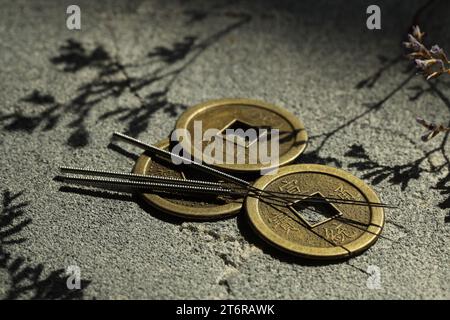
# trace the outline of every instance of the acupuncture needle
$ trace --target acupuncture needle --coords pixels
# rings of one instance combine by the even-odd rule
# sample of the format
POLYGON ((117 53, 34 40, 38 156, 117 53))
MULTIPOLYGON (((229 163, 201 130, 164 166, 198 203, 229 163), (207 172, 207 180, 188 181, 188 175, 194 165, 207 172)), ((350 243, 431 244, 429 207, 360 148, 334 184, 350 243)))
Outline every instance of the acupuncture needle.
POLYGON ((327 200, 321 202, 330 202, 340 204, 349 204, 366 206, 381 207, 394 209, 399 207, 396 206, 377 202, 364 201, 362 200, 353 200, 331 197, 318 197, 310 196, 310 194, 303 194, 299 193, 295 194, 290 194, 285 192, 269 191, 274 195, 280 195, 283 199, 295 201, 296 200, 303 200, 307 202, 311 200, 327 200))
POLYGON ((181 163, 186 164, 190 164, 196 167, 201 170, 212 174, 243 186, 251 187, 251 184, 248 182, 226 173, 210 167, 203 164, 195 161, 175 154, 152 145, 148 144, 129 136, 123 134, 118 132, 114 132, 113 137, 114 137, 136 146, 142 149, 150 151, 167 161, 174 158, 181 161, 181 163))
MULTIPOLYGON (((193 193, 205 193, 219 195, 225 193, 229 195, 256 197, 260 197, 260 194, 250 190, 239 189, 242 191, 238 191, 218 185, 202 186, 200 185, 184 184, 182 180, 176 183, 169 180, 164 183, 164 177, 159 177, 161 182, 152 182, 146 181, 109 178, 105 177, 65 176, 61 176, 61 179, 65 182, 116 190, 119 187, 123 187, 135 189, 142 191, 154 192, 161 191, 185 191, 193 193)), ((349 203, 345 200, 333 200, 322 198, 307 197, 305 198, 301 199, 308 203, 326 203, 326 201, 337 204, 368 205, 367 203, 349 203)), ((276 197, 274 200, 280 201, 276 197)), ((284 201, 282 205, 286 204, 284 201)), ((192 182, 196 180, 191 180, 192 182)))
MULTIPOLYGON (((170 158, 175 158, 187 164, 191 164, 199 169, 223 178, 229 181, 234 182, 238 184, 254 191, 258 193, 265 193, 275 197, 283 200, 287 199, 279 196, 269 191, 262 190, 254 187, 248 182, 233 176, 200 163, 192 160, 161 149, 131 137, 118 132, 113 133, 113 137, 118 138, 124 141, 148 151, 152 151, 155 155, 159 156, 168 162, 170 158)), ((388 205, 379 203, 363 201, 352 200, 336 199, 336 202, 350 204, 359 204, 367 206, 390 207, 394 207, 388 205)))
MULTIPOLYGON (((186 187, 186 191, 194 191, 193 189, 189 189, 189 186, 201 186, 216 187, 215 191, 222 192, 224 187, 224 185, 218 182, 214 182, 198 180, 181 179, 172 177, 167 177, 148 175, 144 175, 132 173, 124 173, 106 170, 86 169, 70 167, 61 167, 60 169, 63 173, 114 178, 125 179, 128 181, 136 181, 133 185, 135 188, 139 187, 143 189, 151 187, 148 185, 138 185, 140 181, 155 182, 166 183, 165 187, 170 188, 169 187, 179 188, 186 187), (169 184, 170 183, 175 183, 178 185, 169 184)), ((327 201, 337 204, 345 204, 362 205, 366 206, 372 204, 369 202, 327 197, 328 198, 311 197, 306 194, 300 194, 290 195, 285 193, 273 192, 279 194, 283 194, 283 198, 287 199, 290 197, 295 200, 302 196, 301 200, 312 203, 323 203, 327 201)), ((61 177, 65 180, 71 180, 71 182, 86 183, 93 184, 98 183, 103 184, 107 183, 112 184, 116 182, 117 186, 127 182, 126 181, 98 179, 84 179, 81 177, 76 177, 76 179, 68 179, 68 177, 61 177)), ((378 203, 374 203, 373 206, 380 206, 388 208, 393 208, 390 206, 378 203)), ((251 196, 255 195, 254 191, 248 190, 252 194, 248 194, 251 196)), ((243 190, 247 190, 245 189, 238 186, 238 189, 243 190)), ((242 194, 237 191, 236 194, 242 194)), ((277 196, 276 200, 279 200, 277 196)))
MULTIPOLYGON (((164 160, 169 161, 174 158, 179 160, 186 164, 190 164, 201 170, 212 174, 222 178, 231 182, 233 182, 257 193, 263 193, 271 195, 278 199, 285 200, 288 198, 304 200, 304 196, 296 195, 288 196, 284 195, 279 197, 279 193, 259 189, 254 187, 248 182, 231 175, 195 161, 175 154, 157 147, 143 142, 139 140, 116 131, 113 135, 114 137, 136 146, 142 149, 150 151, 164 160)), ((335 201, 329 201, 344 204, 351 204, 378 207, 396 208, 396 207, 381 203, 353 200, 347 200, 338 198, 334 198, 335 201)), ((307 200, 322 200, 321 198, 317 199, 312 199, 311 197, 307 200)), ((324 203, 331 198, 324 198, 324 203)))
MULTIPOLYGON (((105 189, 111 189, 115 190, 119 187, 123 187, 140 190, 141 191, 150 191, 154 192, 163 191, 176 191, 187 191, 193 193, 203 193, 218 195, 224 194, 239 196, 247 195, 251 197, 259 197, 259 194, 256 194, 252 191, 248 191, 245 195, 241 192, 227 188, 224 188, 220 186, 211 186, 207 187, 203 186, 188 185, 173 183, 173 181, 168 181, 168 183, 125 180, 121 179, 107 178, 102 177, 98 178, 94 177, 72 176, 63 176, 61 177, 65 182, 86 185, 97 187, 101 187, 105 189)), ((305 202, 312 203, 325 203, 324 199, 320 198, 307 198, 305 202)), ((335 201, 332 203, 342 203, 346 204, 346 202, 339 202, 335 201)))
MULTIPOLYGON (((197 168, 202 171, 209 173, 222 178, 226 180, 237 184, 244 187, 249 190, 252 190, 259 193, 263 193, 270 194, 270 192, 259 189, 254 187, 248 182, 239 178, 208 166, 196 161, 180 156, 168 151, 161 149, 157 147, 143 142, 139 140, 134 138, 118 132, 113 132, 113 138, 116 138, 145 150, 151 151, 157 156, 161 158, 166 161, 170 161, 176 159, 180 161, 184 164, 189 164, 197 168)), ((283 200, 280 196, 275 196, 280 199, 283 200)))
POLYGON ((59 168, 62 173, 82 175, 94 176, 115 178, 126 179, 134 179, 137 181, 162 182, 177 182, 189 185, 201 185, 208 186, 223 187, 223 185, 217 182, 206 181, 185 179, 173 177, 167 177, 151 175, 147 175, 134 173, 125 173, 107 170, 91 169, 71 167, 66 167, 64 166, 59 168))
MULTIPOLYGON (((114 177, 139 180, 167 182, 170 180, 187 185, 203 185, 221 187, 220 183, 196 180, 186 180, 168 177, 151 176, 135 174, 122 173, 104 170, 98 170, 63 167, 61 169, 63 172, 114 177)), ((257 195, 261 193, 269 194, 275 196, 276 200, 281 200, 285 201, 289 198, 294 199, 306 200, 309 202, 330 202, 344 204, 362 205, 366 206, 370 205, 374 206, 392 208, 392 206, 378 203, 373 203, 365 201, 350 200, 346 200, 338 198, 319 198, 309 197, 309 195, 300 195, 302 194, 290 195, 285 193, 273 192, 269 192, 255 188, 253 188, 257 195), (284 194, 281 198, 278 194, 284 194)), ((220 173, 220 176, 241 184, 245 183, 248 190, 249 183, 235 177, 209 167, 202 165, 202 167, 208 171, 212 170, 216 173, 220 173)), ((127 142, 129 138, 134 139, 133 144, 143 148, 150 145, 148 145, 136 139, 121 134, 117 134, 122 138, 126 138, 127 142)), ((163 151, 158 154, 165 156, 163 157, 166 161, 168 156, 177 156, 176 155, 158 148, 154 147, 154 151, 163 151)), ((198 162, 188 161, 196 166, 201 165, 198 162)), ((191 160, 178 156, 181 160, 191 160)), ((81 181, 83 179, 78 178, 77 181, 81 181)), ((176 186, 177 188, 181 188, 183 186, 176 186)), ((218 189, 219 193, 223 189, 218 189)), ((92 178, 89 182, 93 183, 92 178)), ((150 186, 142 186, 147 188, 150 186)), ((170 185, 166 185, 167 188, 170 185)))
MULTIPOLYGON (((166 177, 152 176, 151 178, 156 180, 129 180, 130 178, 135 179, 136 175, 102 170, 86 169, 65 167, 61 167, 62 171, 81 174, 87 174, 87 176, 58 176, 61 180, 67 183, 71 183, 83 185, 88 185, 94 187, 99 187, 110 190, 115 190, 119 187, 137 189, 141 191, 187 191, 193 193, 205 193, 217 195, 221 195, 225 193, 228 195, 245 196, 246 195, 253 196, 253 192, 249 194, 247 190, 241 189, 235 190, 225 187, 219 183, 195 180, 171 179, 166 179, 166 177), (98 172, 108 176, 93 176, 98 172), (116 177, 126 177, 126 179, 121 179, 116 177)), ((146 178, 140 175, 137 175, 140 178, 146 178)))
POLYGON ((242 195, 242 193, 228 188, 208 186, 204 186, 186 185, 175 183, 148 182, 146 181, 134 181, 130 180, 100 177, 72 176, 62 176, 61 179, 65 182, 86 185, 97 187, 96 186, 100 185, 104 188, 111 189, 117 189, 117 187, 122 187, 134 189, 153 191, 190 191, 194 193, 224 194, 231 195, 242 195))

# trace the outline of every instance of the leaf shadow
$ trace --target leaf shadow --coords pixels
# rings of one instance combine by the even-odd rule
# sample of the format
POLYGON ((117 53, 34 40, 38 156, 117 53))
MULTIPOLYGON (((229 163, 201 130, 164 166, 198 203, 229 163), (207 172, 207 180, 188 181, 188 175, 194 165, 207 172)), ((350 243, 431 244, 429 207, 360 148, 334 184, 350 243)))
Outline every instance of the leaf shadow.
POLYGON ((422 159, 417 160, 403 165, 382 165, 371 159, 364 147, 362 145, 354 144, 350 146, 350 150, 346 152, 344 156, 354 159, 355 161, 349 164, 348 167, 358 169, 359 171, 363 171, 362 178, 371 180, 372 184, 377 185, 386 180, 391 183, 400 185, 402 190, 405 190, 411 180, 415 179, 415 180, 419 179, 423 171, 420 166, 422 159))
MULTIPOLYGON (((85 69, 93 72, 95 76, 77 87, 74 93, 67 102, 58 102, 52 93, 35 90, 18 101, 20 108, 8 114, 0 114, 0 121, 6 131, 23 131, 30 134, 38 130, 49 131, 59 125, 64 117, 69 117, 70 121, 66 126, 69 135, 65 143, 72 148, 83 148, 89 144, 91 128, 86 123, 94 108, 102 108, 106 100, 115 99, 130 94, 136 98, 138 102, 136 106, 117 106, 113 110, 102 112, 96 123, 111 119, 116 120, 126 126, 125 132, 132 136, 137 136, 148 129, 152 115, 161 110, 172 118, 186 109, 186 105, 169 100, 169 93, 177 78, 209 48, 235 29, 239 28, 251 20, 251 15, 241 13, 228 16, 230 22, 218 31, 203 35, 182 35, 168 45, 157 45, 150 49, 147 54, 134 63, 123 63, 119 57, 110 53, 103 45, 98 44, 92 48, 87 44, 71 38, 67 39, 58 49, 58 53, 49 59, 50 63, 63 72, 74 78, 85 69), (142 70, 137 73, 132 70, 142 70)), ((216 13, 205 11, 205 13, 185 12, 191 17, 192 23, 200 21, 204 18, 212 18, 216 13)))
POLYGON ((4 190, 2 194, 2 208, 0 214, 0 269, 2 269, 8 274, 9 280, 9 286, 4 297, 5 300, 19 299, 23 298, 40 300, 45 299, 82 299, 84 296, 84 289, 88 287, 91 281, 80 279, 81 289, 69 289, 67 285, 67 279, 64 268, 52 271, 47 275, 44 274, 44 264, 33 265, 27 262, 28 258, 18 255, 14 255, 11 251, 14 247, 27 241, 21 234, 22 230, 32 223, 32 218, 25 218, 25 210, 29 204, 28 202, 21 200, 24 191, 13 193, 9 190, 4 190))

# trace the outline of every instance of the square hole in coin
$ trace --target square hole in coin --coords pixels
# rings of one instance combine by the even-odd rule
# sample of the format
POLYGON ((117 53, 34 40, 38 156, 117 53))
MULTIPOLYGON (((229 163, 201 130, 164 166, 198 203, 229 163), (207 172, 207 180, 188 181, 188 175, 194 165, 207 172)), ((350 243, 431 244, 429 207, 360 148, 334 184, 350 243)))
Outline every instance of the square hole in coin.
POLYGON ((240 120, 235 119, 222 129, 218 135, 230 142, 246 148, 255 143, 259 138, 268 133, 268 128, 261 128, 253 126, 250 124, 240 120), (252 137, 248 136, 249 132, 246 130, 251 130, 249 129, 253 129, 256 134, 252 137), (261 129, 267 129, 265 130, 259 130, 261 129))
POLYGON ((288 206, 290 209, 311 228, 313 228, 342 215, 341 211, 331 203, 327 201, 325 197, 319 192, 316 192, 305 198, 301 200, 295 202, 288 206))

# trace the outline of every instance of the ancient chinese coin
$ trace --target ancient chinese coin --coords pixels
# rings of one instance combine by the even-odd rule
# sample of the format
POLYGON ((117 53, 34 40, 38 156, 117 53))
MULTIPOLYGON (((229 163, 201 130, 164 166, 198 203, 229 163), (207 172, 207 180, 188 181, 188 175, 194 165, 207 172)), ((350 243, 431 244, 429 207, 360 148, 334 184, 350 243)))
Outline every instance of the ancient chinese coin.
MULTIPOLYGON (((194 219, 215 219, 235 214, 240 211, 243 202, 243 198, 235 198, 223 196, 186 194, 174 193, 169 192, 156 194, 150 193, 141 194, 146 202, 155 207, 167 213, 182 217, 194 219)), ((202 180, 214 181, 214 178, 205 175, 204 173, 178 165, 175 165, 165 161, 151 158, 148 153, 143 153, 138 159, 133 170, 134 173, 176 178, 202 180)), ((169 138, 156 144, 157 147, 168 150, 170 145, 169 138)))
POLYGON ((257 180, 253 186, 267 191, 276 192, 292 195, 299 195, 285 205, 266 197, 247 197, 245 206, 251 224, 257 233, 271 244, 290 253, 313 259, 331 259, 342 258, 354 255, 366 249, 376 241, 382 230, 384 223, 384 213, 383 208, 366 205, 358 205, 346 203, 336 203, 340 200, 348 200, 381 203, 375 192, 361 180, 345 171, 327 166, 312 164, 289 165, 279 169, 278 174, 264 176, 257 180))
POLYGON ((224 99, 206 102, 190 108, 181 115, 176 124, 176 131, 180 135, 176 137, 180 142, 182 148, 188 152, 190 156, 206 163, 227 171, 238 172, 256 172, 262 169, 268 169, 284 165, 292 161, 304 151, 307 143, 307 135, 302 121, 285 109, 265 102, 246 99, 224 99), (187 131, 187 135, 182 133, 187 131))

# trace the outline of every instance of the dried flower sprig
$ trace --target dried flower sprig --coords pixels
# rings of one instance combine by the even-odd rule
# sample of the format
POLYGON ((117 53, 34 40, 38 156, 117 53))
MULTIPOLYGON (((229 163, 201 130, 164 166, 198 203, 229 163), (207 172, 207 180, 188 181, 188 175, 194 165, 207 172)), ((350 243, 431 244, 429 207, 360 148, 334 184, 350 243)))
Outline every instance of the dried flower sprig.
MULTIPOLYGON (((444 74, 450 74, 450 63, 443 49, 437 45, 433 45, 430 50, 423 44, 423 40, 425 33, 420 30, 419 26, 413 26, 411 34, 408 34, 408 41, 403 43, 404 47, 412 51, 407 55, 409 59, 414 60, 416 66, 423 73, 427 81, 438 77, 444 74)), ((443 125, 429 122, 421 118, 416 118, 416 121, 427 129, 429 130, 421 136, 422 141, 428 141, 441 132, 450 132, 450 128, 443 125)))
POLYGON ((437 124, 429 122, 423 119, 418 117, 417 119, 416 117, 416 121, 423 126, 429 130, 426 133, 421 136, 422 141, 428 141, 434 137, 438 134, 442 132, 450 132, 450 128, 445 126, 441 124, 437 124))
POLYGON ((406 48, 413 51, 407 55, 410 59, 414 60, 416 67, 420 69, 425 76, 427 80, 438 77, 443 74, 450 74, 450 63, 443 49, 437 45, 433 45, 430 50, 423 44, 423 40, 425 33, 421 32, 419 26, 413 26, 412 34, 408 34, 408 41, 403 43, 406 48))

